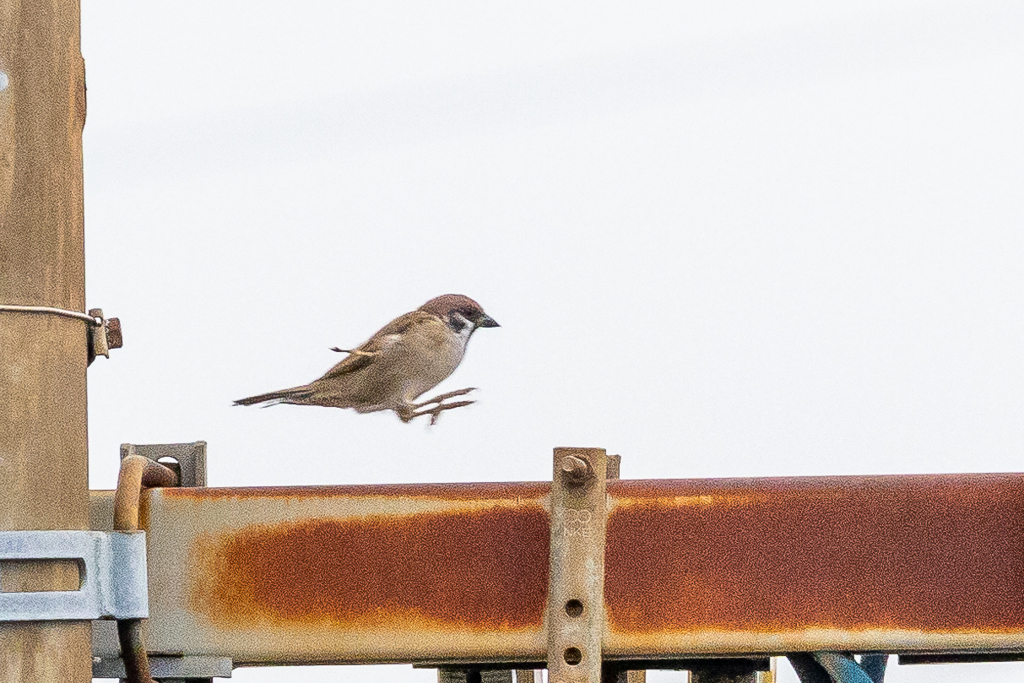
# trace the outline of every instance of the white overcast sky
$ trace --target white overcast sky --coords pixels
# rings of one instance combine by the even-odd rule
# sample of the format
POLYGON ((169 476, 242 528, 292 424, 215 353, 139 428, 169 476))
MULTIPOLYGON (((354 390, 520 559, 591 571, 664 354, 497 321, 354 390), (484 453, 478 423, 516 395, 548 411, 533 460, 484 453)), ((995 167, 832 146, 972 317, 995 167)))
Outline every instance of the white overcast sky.
MULTIPOLYGON (((89 85, 85 148, 88 303, 122 319, 126 346, 90 369, 91 486, 115 485, 118 444, 208 440, 210 485, 547 480, 554 445, 594 445, 622 454, 624 478, 1020 471, 1024 449, 1024 7, 1020 0, 955 2, 665 2, 661 3, 295 2, 85 0, 81 35, 89 85), (445 414, 436 428, 403 424, 393 415, 285 406, 265 410, 231 407, 232 399, 313 380, 339 359, 328 347, 357 345, 392 318, 448 291, 475 297, 503 327, 476 333, 463 366, 440 389, 479 386, 479 405, 445 414)), ((237 670, 241 683, 372 681, 429 683, 434 673, 397 669, 237 670)), ((1024 677, 1024 666, 892 667, 889 682, 982 682, 1024 677)))

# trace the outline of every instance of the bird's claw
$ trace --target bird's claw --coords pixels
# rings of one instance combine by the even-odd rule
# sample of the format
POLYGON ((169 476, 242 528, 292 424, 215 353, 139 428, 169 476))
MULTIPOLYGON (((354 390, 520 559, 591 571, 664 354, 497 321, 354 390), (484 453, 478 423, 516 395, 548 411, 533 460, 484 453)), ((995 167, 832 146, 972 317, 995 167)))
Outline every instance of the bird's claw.
POLYGON ((425 406, 435 403, 440 403, 447 399, 468 394, 477 389, 474 387, 467 388, 444 393, 422 402, 411 406, 411 409, 415 411, 425 406))
POLYGON ((431 415, 430 426, 436 425, 441 412, 450 409, 467 406, 476 402, 471 400, 464 400, 451 403, 440 403, 433 408, 413 413, 410 419, 424 415, 431 415))
POLYGON ((475 386, 442 394, 420 403, 411 405, 398 413, 401 420, 406 423, 418 417, 425 415, 431 415, 430 426, 435 425, 441 412, 451 409, 470 405, 476 402, 472 400, 465 400, 448 403, 443 402, 448 399, 465 395, 475 390, 475 386), (436 404, 432 409, 419 410, 432 404, 436 404))

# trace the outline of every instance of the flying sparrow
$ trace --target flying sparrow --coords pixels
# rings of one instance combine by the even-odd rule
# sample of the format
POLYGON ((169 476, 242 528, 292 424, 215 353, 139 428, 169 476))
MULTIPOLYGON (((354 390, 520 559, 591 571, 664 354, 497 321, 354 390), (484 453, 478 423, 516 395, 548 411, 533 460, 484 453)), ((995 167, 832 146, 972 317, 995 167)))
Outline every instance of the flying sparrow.
POLYGON ((463 295, 447 294, 432 299, 416 310, 396 318, 356 349, 331 349, 350 354, 320 378, 308 384, 236 400, 234 405, 275 404, 283 403, 356 409, 360 413, 393 410, 404 423, 422 415, 431 415, 431 424, 435 424, 442 411, 472 404, 471 400, 443 403, 447 399, 465 395, 475 389, 469 388, 449 392, 420 403, 414 403, 415 399, 447 378, 460 364, 470 338, 477 328, 499 326, 475 301, 463 295))

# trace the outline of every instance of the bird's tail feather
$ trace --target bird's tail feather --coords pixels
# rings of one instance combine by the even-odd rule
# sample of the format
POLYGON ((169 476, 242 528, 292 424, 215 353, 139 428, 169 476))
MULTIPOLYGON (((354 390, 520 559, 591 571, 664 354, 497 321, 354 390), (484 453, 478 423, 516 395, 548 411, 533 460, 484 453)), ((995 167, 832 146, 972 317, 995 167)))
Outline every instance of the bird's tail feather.
POLYGON ((245 406, 265 403, 267 407, 281 403, 302 404, 308 403, 313 393, 308 384, 296 387, 275 391, 240 399, 234 401, 234 405, 240 405, 245 406))

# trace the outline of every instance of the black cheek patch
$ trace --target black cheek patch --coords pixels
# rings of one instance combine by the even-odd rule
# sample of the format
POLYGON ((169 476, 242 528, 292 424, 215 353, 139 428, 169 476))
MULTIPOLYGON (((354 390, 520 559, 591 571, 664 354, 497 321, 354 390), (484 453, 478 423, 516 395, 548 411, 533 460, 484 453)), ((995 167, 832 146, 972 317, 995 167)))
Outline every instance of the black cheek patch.
POLYGON ((471 324, 460 315, 450 315, 447 320, 447 325, 457 333, 462 331, 471 324))

